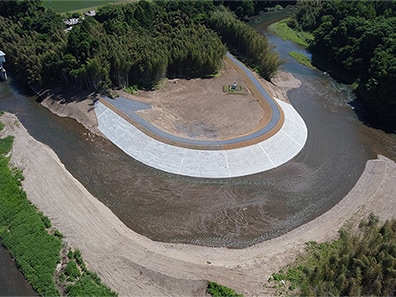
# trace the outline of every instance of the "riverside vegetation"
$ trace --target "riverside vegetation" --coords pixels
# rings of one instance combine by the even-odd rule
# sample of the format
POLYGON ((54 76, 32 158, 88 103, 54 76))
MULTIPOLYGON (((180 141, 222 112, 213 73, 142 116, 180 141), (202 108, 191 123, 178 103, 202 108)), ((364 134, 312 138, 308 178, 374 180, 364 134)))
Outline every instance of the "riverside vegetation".
MULTIPOLYGON (((0 236, 1 244, 5 246, 15 260, 19 269, 38 295, 43 296, 117 296, 117 294, 104 285, 97 274, 88 270, 80 251, 67 246, 62 240, 62 234, 52 226, 51 221, 31 204, 22 187, 23 175, 20 170, 11 166, 9 153, 12 149, 13 137, 0 138, 0 236)), ((207 292, 213 296, 242 296, 231 289, 214 282, 208 282, 207 292)), ((4 128, 4 124, 0 121, 0 131, 4 128)))
MULTIPOLYGON (((104 285, 96 274, 88 270, 79 251, 66 247, 62 240, 62 234, 52 226, 50 220, 35 208, 28 200, 22 186, 23 175, 21 171, 10 166, 8 153, 12 150, 13 137, 9 136, 0 139, 0 235, 1 242, 8 250, 26 279, 40 296, 58 296, 62 295, 73 296, 117 296, 117 294, 104 285)), ((4 129, 4 124, 0 122, 0 130, 4 129)))
POLYGON ((338 239, 334 241, 321 243, 311 242, 307 243, 306 252, 298 257, 296 261, 272 276, 271 281, 277 284, 279 295, 316 296, 393 296, 396 292, 396 220, 392 219, 381 224, 377 216, 372 214, 366 219, 362 220, 357 227, 351 224, 347 224, 340 230, 338 239))
POLYGON ((343 82, 353 84, 356 88, 357 97, 366 103, 368 115, 377 122, 384 124, 383 127, 395 132, 396 126, 396 99, 395 95, 396 89, 396 1, 316 1, 299 0, 295 20, 290 23, 293 27, 307 31, 312 32, 314 38, 309 47, 312 54, 313 64, 343 82))
POLYGON ((223 6, 216 6, 213 1, 141 1, 100 7, 94 17, 84 17, 67 32, 62 16, 49 9, 38 1, 0 1, 0 42, 7 57, 7 69, 14 73, 17 79, 37 88, 58 83, 69 84, 94 91, 103 92, 112 87, 128 87, 137 85, 142 88, 151 89, 163 78, 179 78, 212 77, 221 68, 224 55, 228 49, 257 70, 264 78, 269 79, 274 75, 281 62, 278 56, 265 37, 251 28, 223 6))

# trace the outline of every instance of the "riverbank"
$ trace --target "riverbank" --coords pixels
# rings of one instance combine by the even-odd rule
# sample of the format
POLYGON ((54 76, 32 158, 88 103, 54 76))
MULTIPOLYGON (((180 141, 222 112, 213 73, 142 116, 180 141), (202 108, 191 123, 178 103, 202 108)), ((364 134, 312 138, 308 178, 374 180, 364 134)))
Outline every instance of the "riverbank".
POLYGON ((371 211, 385 219, 392 217, 396 208, 395 191, 396 163, 383 157, 368 161, 364 172, 356 185, 345 198, 328 212, 314 220, 282 236, 242 250, 232 250, 224 248, 210 248, 181 244, 166 244, 152 241, 130 230, 104 205, 95 198, 67 171, 54 152, 47 146, 34 140, 12 114, 4 114, 0 120, 6 124, 3 134, 16 136, 12 153, 12 163, 23 170, 25 178, 23 186, 30 200, 52 220, 54 226, 65 236, 65 240, 80 250, 90 269, 98 273, 104 282, 121 295, 128 295, 132 291, 136 295, 170 295, 177 296, 204 295, 207 280, 212 280, 230 287, 248 296, 270 294, 274 291, 267 287, 267 280, 271 274, 293 259, 304 247, 304 243, 311 240, 320 241, 329 240, 335 237, 339 228, 348 220, 359 220, 371 211))
POLYGON ((51 89, 46 89, 36 92, 40 99, 40 104, 48 109, 55 114, 61 117, 68 117, 74 119, 81 124, 92 133, 98 135, 102 135, 98 129, 98 124, 94 109, 94 102, 100 98, 99 94, 90 92, 83 90, 77 90, 70 86, 58 86, 51 89))

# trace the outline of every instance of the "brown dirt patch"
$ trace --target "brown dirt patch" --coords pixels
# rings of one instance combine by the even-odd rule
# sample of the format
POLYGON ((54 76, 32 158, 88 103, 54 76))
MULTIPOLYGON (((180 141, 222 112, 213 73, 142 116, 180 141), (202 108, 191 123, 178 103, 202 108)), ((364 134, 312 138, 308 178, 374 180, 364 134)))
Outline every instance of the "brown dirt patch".
MULTIPOLYGON (((151 91, 140 91, 133 95, 118 90, 118 95, 152 105, 150 109, 143 110, 136 112, 156 127, 178 136, 200 139, 226 139, 241 136, 257 130, 266 125, 271 118, 271 111, 266 101, 261 98, 248 82, 246 77, 238 71, 230 60, 225 59, 223 71, 216 77, 211 79, 167 80, 159 90, 151 91), (223 87, 233 84, 235 82, 243 87, 245 94, 231 94, 223 92, 223 87)), ((277 95, 279 99, 287 101, 285 86, 278 87, 260 78, 261 82, 271 95, 277 95)), ((291 86, 298 85, 299 81, 285 74, 277 80, 298 81, 291 86)), ((284 86, 289 85, 284 81, 284 86)))
POLYGON ((38 94, 41 99, 41 104, 55 114, 61 117, 69 117, 74 119, 94 134, 101 135, 101 133, 98 128, 98 124, 94 108, 94 102, 100 98, 99 94, 73 88, 69 86, 59 86, 49 89, 41 90, 38 94))
POLYGON ((243 135, 255 129, 264 118, 264 113, 258 101, 253 96, 242 76, 233 68, 227 59, 224 64, 225 68, 219 76, 211 79, 171 80, 166 81, 165 86, 156 91, 140 92, 132 96, 121 91, 120 95, 150 104, 152 109, 138 111, 138 114, 155 126, 166 131, 183 137, 222 139, 243 135), (223 92, 223 86, 231 85, 235 82, 246 90, 245 94, 228 94, 223 92))

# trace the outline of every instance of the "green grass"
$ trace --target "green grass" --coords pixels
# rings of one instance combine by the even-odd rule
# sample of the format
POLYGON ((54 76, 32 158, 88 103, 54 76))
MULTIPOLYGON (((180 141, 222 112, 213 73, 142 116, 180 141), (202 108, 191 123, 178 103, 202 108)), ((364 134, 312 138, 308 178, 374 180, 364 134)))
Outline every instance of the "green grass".
POLYGON ((125 92, 129 94, 133 95, 138 91, 138 87, 137 85, 133 85, 133 86, 124 87, 123 90, 125 92))
MULTIPOLYGON (((9 136, 0 139, 0 239, 15 260, 23 275, 37 293, 42 296, 57 296, 61 295, 55 283, 66 289, 73 296, 117 296, 117 294, 104 285, 97 275, 87 270, 80 252, 72 253, 70 261, 66 266, 66 271, 60 273, 57 282, 55 276, 57 264, 61 262, 62 237, 59 231, 53 228, 49 218, 38 212, 35 206, 31 204, 22 188, 23 175, 21 171, 10 166, 9 159, 6 154, 12 149, 13 137, 9 136)), ((4 129, 4 124, 0 122, 0 130, 4 129)))
POLYGON ((223 92, 227 93, 228 94, 245 94, 245 91, 243 87, 239 85, 236 86, 236 88, 232 88, 232 86, 230 85, 225 85, 227 86, 223 86, 223 92))
POLYGON ((64 0, 44 0, 43 3, 46 8, 50 8, 54 10, 55 12, 59 13, 63 13, 75 11, 88 11, 95 8, 100 6, 116 2, 113 0, 84 0, 80 1, 68 0, 70 1, 64 0))
POLYGON ((308 67, 313 68, 314 68, 312 64, 311 63, 310 59, 308 57, 301 53, 295 52, 291 51, 293 52, 289 52, 289 55, 294 58, 297 62, 308 67))
POLYGON ((207 291, 211 296, 216 297, 243 297, 243 295, 241 294, 236 293, 234 290, 227 287, 221 285, 215 282, 209 282, 207 289, 207 291))
POLYGON ((27 199, 26 194, 21 187, 20 174, 17 170, 9 168, 9 159, 4 156, 11 148, 13 138, 9 136, 0 140, 1 153, 0 158, 0 226, 2 226, 0 236, 2 242, 7 248, 25 277, 31 284, 34 289, 39 295, 54 296, 60 296, 60 292, 55 288, 54 277, 56 265, 60 260, 61 241, 47 232, 42 217, 35 208, 27 199))
POLYGON ((313 37, 311 33, 300 31, 294 30, 287 25, 289 18, 287 18, 275 23, 274 23, 269 26, 268 27, 268 31, 269 31, 274 34, 285 40, 288 40, 305 47, 308 47, 310 40, 313 40, 313 37))
POLYGON ((54 10, 54 11, 58 13, 75 12, 84 12, 97 9, 98 7, 103 6, 109 4, 117 4, 119 3, 134 2, 138 0, 43 0, 43 3, 46 8, 50 8, 54 10))

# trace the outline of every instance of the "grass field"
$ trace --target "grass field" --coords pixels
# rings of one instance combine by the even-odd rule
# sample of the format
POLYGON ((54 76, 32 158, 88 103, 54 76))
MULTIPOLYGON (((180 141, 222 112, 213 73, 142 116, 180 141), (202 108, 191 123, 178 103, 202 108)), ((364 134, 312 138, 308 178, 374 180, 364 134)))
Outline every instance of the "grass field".
POLYGON ((272 24, 268 27, 268 31, 280 37, 285 40, 289 40, 295 43, 305 47, 308 47, 310 39, 311 40, 313 40, 313 35, 307 32, 299 31, 294 30, 287 25, 289 19, 287 18, 272 24))
POLYGON ((310 59, 308 57, 301 53, 295 52, 291 51, 293 52, 289 52, 289 55, 293 57, 296 61, 305 66, 313 68, 313 64, 312 66, 310 59))
POLYGON ((81 12, 92 10, 96 8, 107 4, 111 4, 131 2, 137 0, 80 0, 43 0, 43 3, 46 8, 52 8, 55 12, 60 13, 72 12, 83 11, 81 12))

